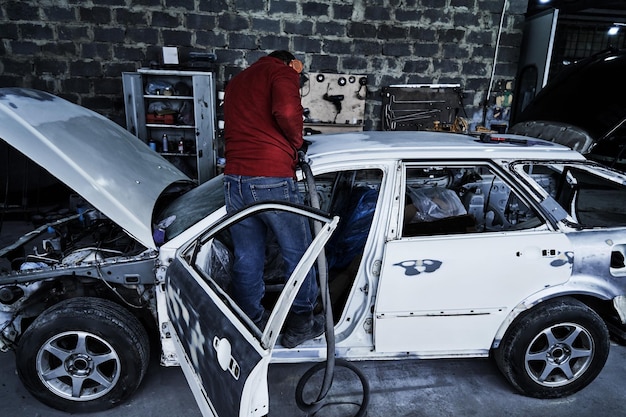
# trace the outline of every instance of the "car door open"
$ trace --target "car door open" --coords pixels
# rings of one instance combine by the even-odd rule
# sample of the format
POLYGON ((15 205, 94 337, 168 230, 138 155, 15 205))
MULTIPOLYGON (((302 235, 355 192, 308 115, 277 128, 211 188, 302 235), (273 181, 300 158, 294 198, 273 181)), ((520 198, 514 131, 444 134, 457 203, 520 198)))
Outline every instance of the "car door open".
POLYGON ((331 219, 310 208, 279 203, 262 203, 247 208, 226 219, 182 248, 168 269, 166 280, 167 306, 172 336, 175 342, 180 363, 200 408, 203 416, 262 416, 268 414, 269 402, 267 384, 267 370, 271 354, 290 307, 305 277, 337 225, 338 218, 331 219), (321 230, 314 239, 281 291, 264 299, 264 303, 271 313, 265 329, 258 329, 236 304, 228 293, 232 256, 229 239, 229 227, 245 218, 269 210, 287 211, 322 223, 321 230))

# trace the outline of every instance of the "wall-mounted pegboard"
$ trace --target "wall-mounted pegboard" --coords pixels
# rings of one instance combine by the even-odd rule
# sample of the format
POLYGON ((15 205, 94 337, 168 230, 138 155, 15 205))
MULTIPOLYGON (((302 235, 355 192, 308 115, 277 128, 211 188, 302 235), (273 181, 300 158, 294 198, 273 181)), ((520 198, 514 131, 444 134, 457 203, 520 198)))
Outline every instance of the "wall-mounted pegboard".
POLYGON ((306 73, 301 89, 302 105, 305 110, 305 123, 324 124, 339 124, 363 126, 365 107, 365 100, 367 89, 367 75, 319 73, 306 73))
POLYGON ((406 85, 394 85, 383 87, 382 92, 383 105, 382 114, 383 130, 450 130, 462 110, 462 90, 459 84, 408 84, 406 85))

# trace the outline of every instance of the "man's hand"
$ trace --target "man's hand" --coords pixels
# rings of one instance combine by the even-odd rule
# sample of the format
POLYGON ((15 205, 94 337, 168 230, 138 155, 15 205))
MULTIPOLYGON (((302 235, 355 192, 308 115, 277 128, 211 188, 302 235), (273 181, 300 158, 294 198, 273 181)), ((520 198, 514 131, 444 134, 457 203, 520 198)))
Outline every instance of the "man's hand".
POLYGON ((309 140, 304 140, 302 145, 298 150, 297 152, 299 161, 301 164, 306 162, 306 155, 308 148, 308 146, 313 142, 307 141, 309 140))

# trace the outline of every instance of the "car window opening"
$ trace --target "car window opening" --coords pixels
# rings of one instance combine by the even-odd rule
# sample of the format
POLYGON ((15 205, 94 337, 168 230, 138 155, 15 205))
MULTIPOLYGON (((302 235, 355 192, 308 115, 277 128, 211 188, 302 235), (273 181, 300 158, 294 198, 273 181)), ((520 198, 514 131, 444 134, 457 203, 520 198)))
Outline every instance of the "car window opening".
POLYGON ((544 224, 536 211, 523 202, 501 177, 486 166, 469 166, 407 167, 406 172, 406 192, 402 235, 406 237, 486 232, 495 232, 535 228, 544 224))
POLYGON ((526 173, 532 173, 531 178, 536 182, 566 210, 571 218, 580 226, 585 228, 604 227, 615 227, 626 226, 626 207, 622 204, 626 199, 626 187, 617 183, 593 174, 582 166, 552 164, 548 165, 538 164, 532 165, 528 164, 523 168, 526 173), (543 182, 537 179, 543 177, 543 182))
MULTIPOLYGON (((382 179, 382 172, 377 169, 325 173, 316 177, 316 186, 322 210, 341 217, 340 225, 326 246, 326 253, 329 275, 329 285, 335 324, 341 316, 351 288, 356 277, 373 220, 382 179)), ((206 281, 210 281, 219 287, 223 293, 229 294, 229 287, 233 271, 233 246, 229 230, 225 229, 221 231, 196 251, 195 268, 206 281)), ((263 303, 267 309, 272 309, 282 290, 286 278, 283 273, 284 265, 279 246, 271 231, 267 235, 264 272, 265 296, 263 303)))

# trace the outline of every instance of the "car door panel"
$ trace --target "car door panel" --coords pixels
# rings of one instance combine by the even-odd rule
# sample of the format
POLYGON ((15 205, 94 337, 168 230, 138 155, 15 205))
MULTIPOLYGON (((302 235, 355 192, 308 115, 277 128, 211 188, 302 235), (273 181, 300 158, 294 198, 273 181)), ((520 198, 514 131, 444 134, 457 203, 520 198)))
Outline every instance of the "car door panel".
POLYGON ((217 416, 239 415, 240 401, 245 383, 256 365, 264 356, 266 352, 250 338, 244 342, 237 342, 241 337, 241 331, 233 322, 234 316, 222 313, 226 308, 222 300, 204 284, 189 278, 189 273, 178 259, 169 267, 167 288, 169 313, 175 331, 184 348, 185 355, 190 361, 209 398, 220 399, 210 405, 217 416), (224 390, 222 384, 215 383, 223 379, 232 389, 224 390))
POLYGON ((307 273, 337 226, 338 218, 330 219, 310 209, 278 203, 262 203, 242 210, 223 222, 216 228, 180 250, 168 269, 166 277, 167 310, 170 321, 170 327, 183 370, 201 410, 204 416, 262 416, 268 414, 269 400, 267 386, 267 369, 272 351, 292 303, 307 273), (204 264, 216 240, 216 236, 233 223, 262 210, 285 210, 322 222, 323 226, 308 248, 277 299, 265 328, 262 332, 245 316, 230 297, 219 279, 210 276, 211 267, 204 271, 200 265, 204 264), (196 259, 197 255, 205 258, 196 259))
POLYGON ((375 342, 377 351, 413 351, 424 352, 469 350, 488 350, 503 319, 523 298, 549 286, 559 285, 567 280, 571 274, 570 244, 565 235, 551 231, 538 231, 474 234, 462 236, 400 239, 386 243, 381 283, 378 290, 375 319, 375 342))

